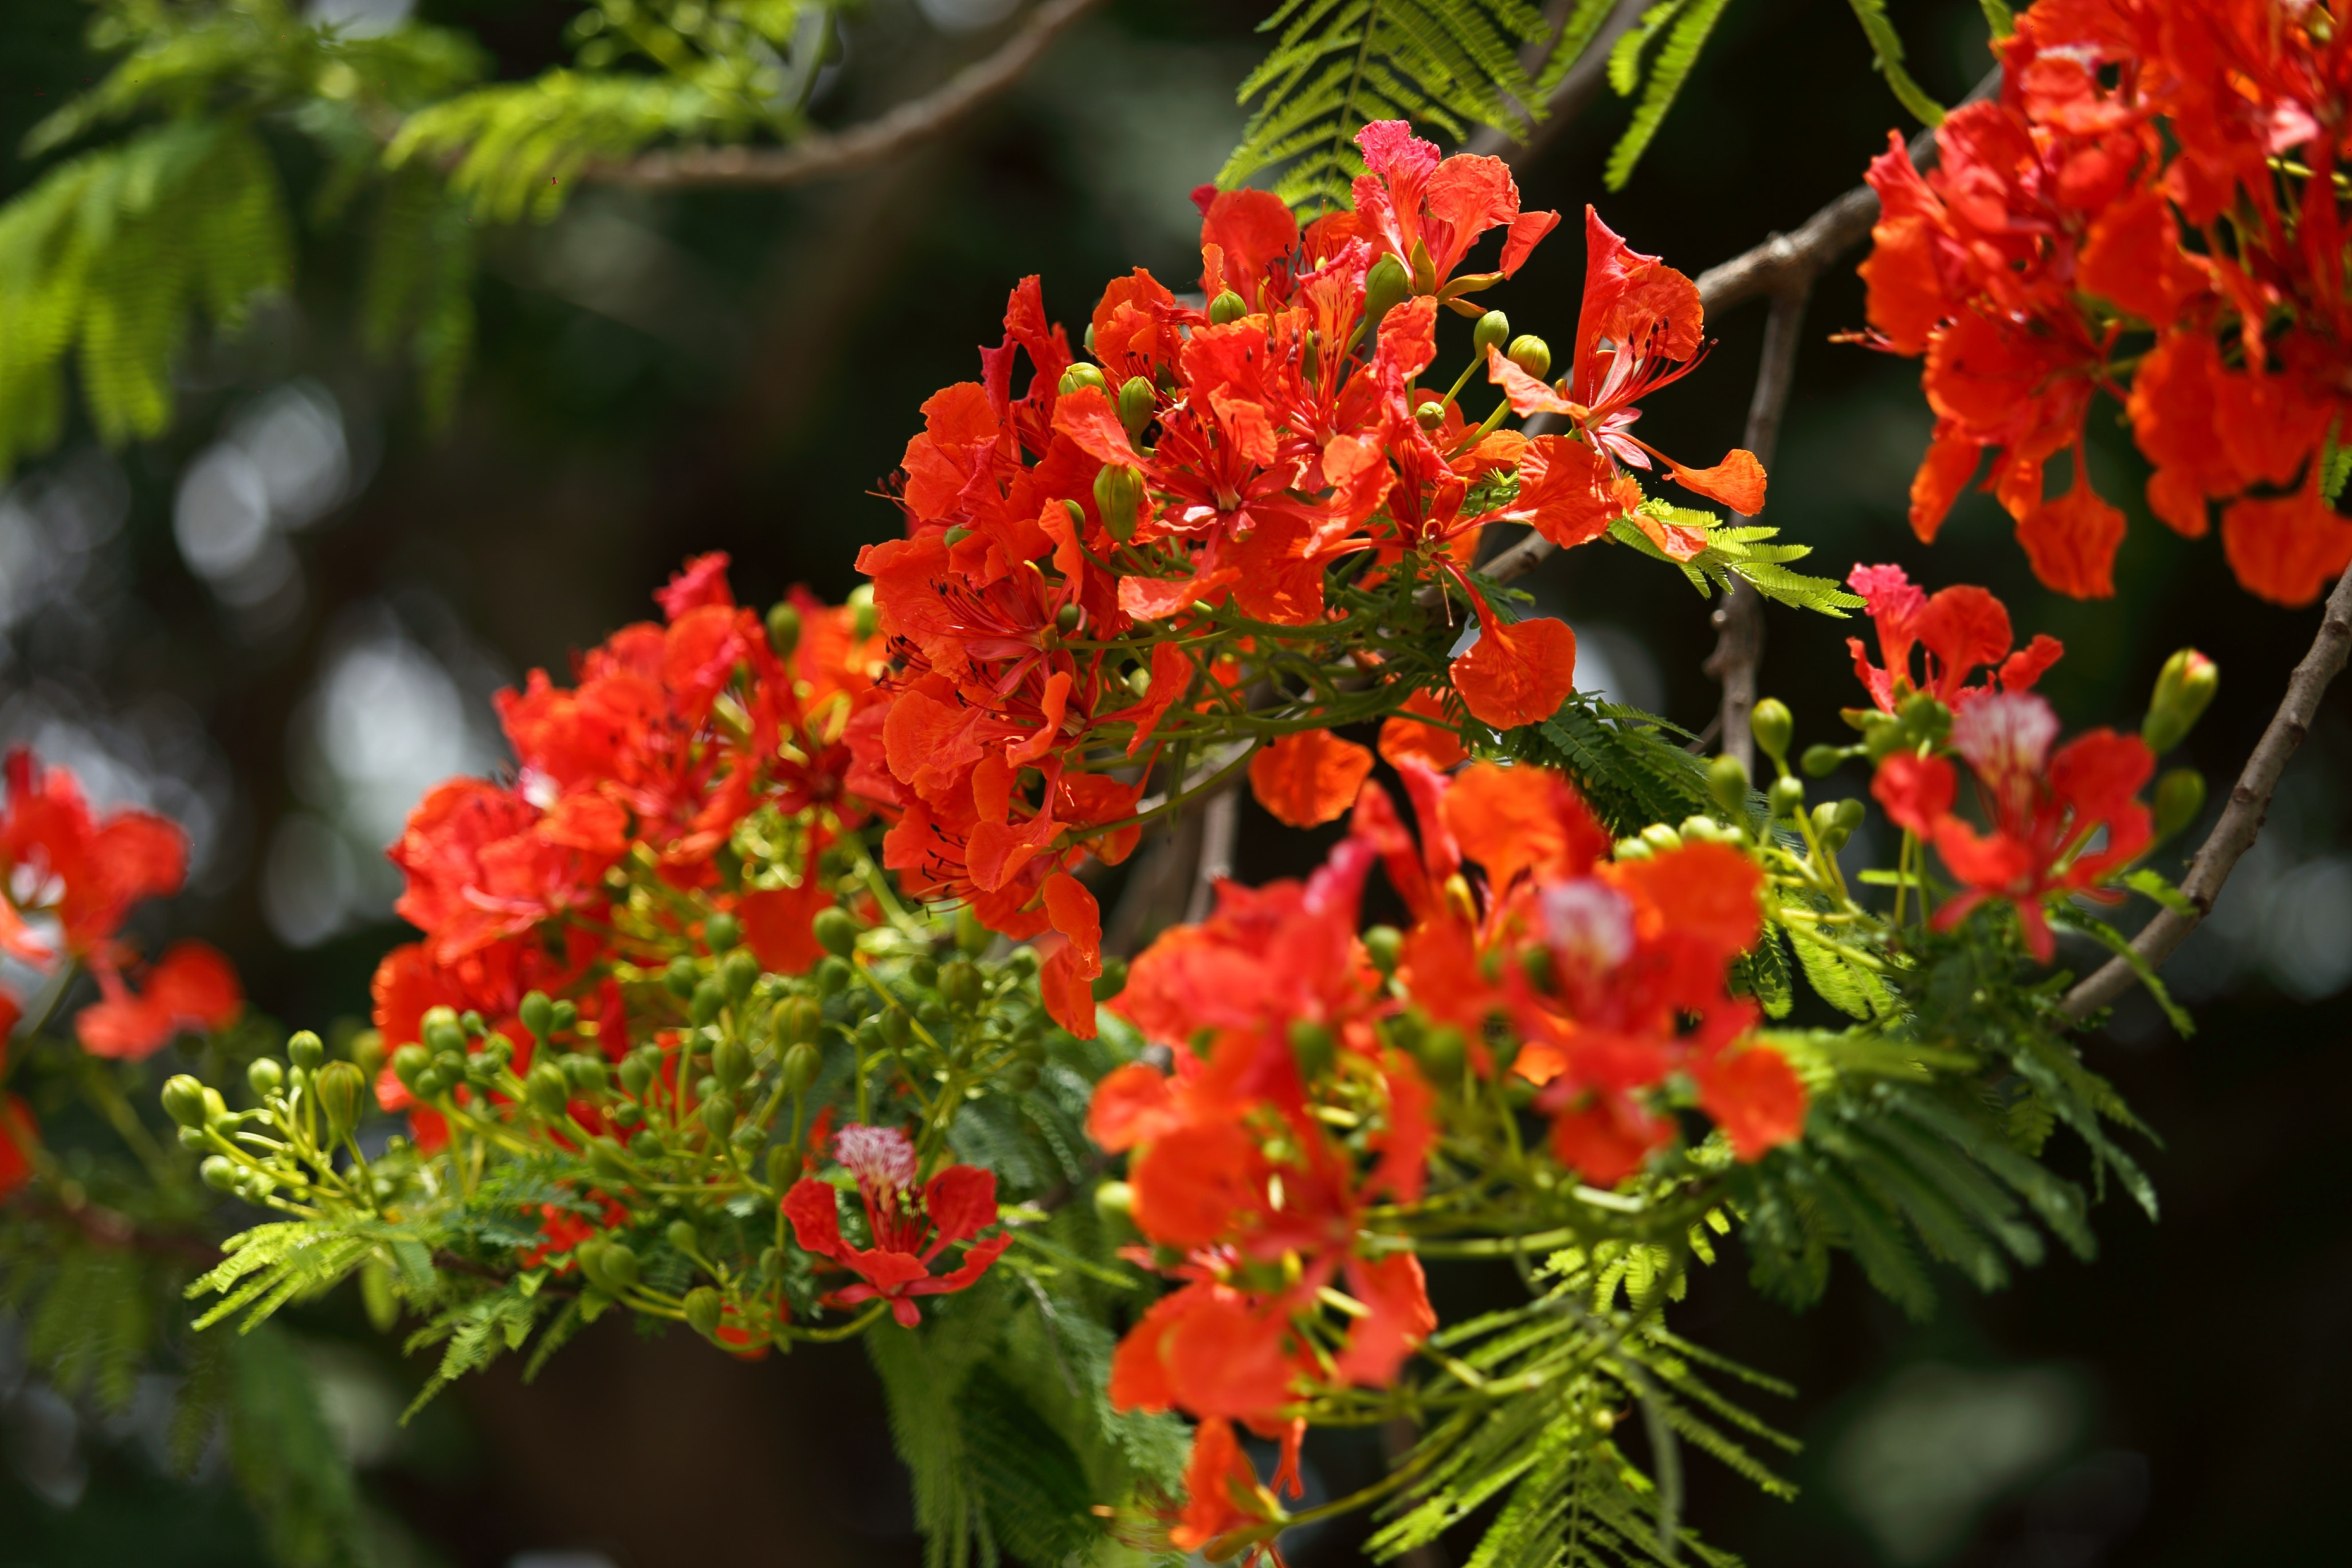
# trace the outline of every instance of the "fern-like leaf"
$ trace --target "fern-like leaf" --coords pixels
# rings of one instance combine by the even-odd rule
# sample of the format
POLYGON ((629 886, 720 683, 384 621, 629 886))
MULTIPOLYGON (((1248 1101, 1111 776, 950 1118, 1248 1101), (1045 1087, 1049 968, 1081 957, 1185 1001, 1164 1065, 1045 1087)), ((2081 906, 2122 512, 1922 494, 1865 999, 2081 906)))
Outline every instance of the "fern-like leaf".
MULTIPOLYGON (((1927 127, 1940 126, 1947 111, 1919 87, 1906 70, 1904 47, 1886 12, 1885 0, 1849 0, 1853 9, 1871 46, 1875 66, 1902 106, 1927 127)), ((1998 13, 1989 5, 1986 14, 1998 37, 2013 29, 2013 22, 2005 27, 2008 18, 2007 6, 2000 6, 1998 13)))

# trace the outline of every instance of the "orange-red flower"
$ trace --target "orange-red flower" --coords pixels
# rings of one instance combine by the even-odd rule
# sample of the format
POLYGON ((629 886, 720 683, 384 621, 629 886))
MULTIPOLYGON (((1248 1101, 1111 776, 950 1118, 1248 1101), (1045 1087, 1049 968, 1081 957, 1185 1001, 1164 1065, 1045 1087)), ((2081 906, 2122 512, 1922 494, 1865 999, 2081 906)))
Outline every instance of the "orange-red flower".
POLYGON ((801 1247, 857 1274, 860 1280, 824 1298, 832 1306, 853 1306, 870 1300, 887 1300, 897 1322, 910 1329, 921 1321, 917 1298, 961 1290, 975 1282, 1011 1243, 1009 1234, 975 1241, 980 1232, 997 1222, 994 1174, 965 1164, 945 1167, 917 1191, 918 1162, 912 1143, 897 1129, 852 1124, 835 1137, 835 1156, 856 1180, 873 1246, 860 1248, 843 1237, 833 1184, 804 1176, 786 1194, 782 1205, 801 1247), (970 1242, 958 1267, 936 1275, 930 1268, 948 1246, 970 1242))
POLYGON ((1930 597, 1913 584, 1899 565, 1855 566, 1847 584, 1863 599, 1875 628, 1883 666, 1871 665, 1861 638, 1847 639, 1856 673, 1880 711, 1895 713, 1905 697, 1915 691, 1926 692, 1947 705, 1956 704, 1970 692, 2029 689, 2064 651, 2057 638, 2037 634, 2026 648, 2011 654, 2013 637, 2006 607, 1984 588, 1964 584, 1947 587, 1930 597), (1968 686, 1969 677, 1979 668, 1990 667, 1990 685, 1968 686), (1915 653, 1926 655, 1926 676, 1918 675, 1915 653))

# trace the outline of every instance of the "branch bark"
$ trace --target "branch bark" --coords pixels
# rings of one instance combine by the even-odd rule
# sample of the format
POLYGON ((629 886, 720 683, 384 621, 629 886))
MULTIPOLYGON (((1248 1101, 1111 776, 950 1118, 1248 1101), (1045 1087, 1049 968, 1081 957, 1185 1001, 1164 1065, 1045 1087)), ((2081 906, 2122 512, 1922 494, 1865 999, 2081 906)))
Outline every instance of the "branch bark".
POLYGON ((887 159, 950 130, 1013 86, 1062 34, 1105 0, 1045 0, 995 52, 964 68, 936 89, 858 125, 782 147, 691 147, 652 153, 625 163, 592 167, 589 178, 630 188, 773 188, 848 173, 887 159))
MULTIPOLYGON (((2150 969, 2162 964, 2202 921, 2239 859, 2255 841, 2284 770, 2306 737, 2323 696, 2352 653, 2352 569, 2348 569, 2329 595, 2314 644, 2291 676, 2282 701, 2248 759, 2216 824, 2193 858, 2179 887, 2195 912, 2158 911, 2132 941, 2134 951, 2150 969)), ((2120 997, 2137 978, 2134 966, 2119 955, 2072 989, 2063 1003, 2067 1013, 2079 1019, 2120 997)))
MULTIPOLYGON (((1755 706, 1765 634, 1762 596, 1751 584, 1736 578, 1731 591, 1713 616, 1718 643, 1703 668, 1722 685, 1717 730, 1723 748, 1752 774, 1755 763, 1750 716, 1755 706)), ((1794 362, 1811 289, 1810 280, 1773 298, 1745 434, 1745 444, 1769 469, 1773 461, 1793 379, 1794 362)))

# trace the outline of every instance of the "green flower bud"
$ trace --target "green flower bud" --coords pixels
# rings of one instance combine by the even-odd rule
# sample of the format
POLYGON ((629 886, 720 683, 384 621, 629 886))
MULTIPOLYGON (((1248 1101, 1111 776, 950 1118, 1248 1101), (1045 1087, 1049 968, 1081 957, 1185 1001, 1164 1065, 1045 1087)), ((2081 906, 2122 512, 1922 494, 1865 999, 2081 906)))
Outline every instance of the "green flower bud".
POLYGON ((1097 510, 1104 527, 1113 539, 1123 542, 1132 538, 1138 522, 1138 513, 1145 495, 1140 471, 1130 465, 1107 465, 1097 473, 1093 489, 1097 510))
POLYGON ((1055 612, 1055 622, 1056 630, 1064 636, 1068 636, 1077 631, 1084 618, 1084 611, 1081 605, 1074 602, 1063 605, 1055 612))
POLYGON ((381 1030, 372 1028, 360 1031, 349 1044, 351 1059, 371 1083, 376 1079, 383 1065, 386 1054, 383 1037, 381 1030))
POLYGON ((1680 833, 1671 824, 1656 823, 1644 827, 1640 834, 1641 838, 1655 852, 1664 853, 1678 850, 1683 847, 1680 833))
POLYGON ((1737 757, 1725 753, 1715 758, 1708 767, 1708 787, 1711 799, 1727 815, 1736 819, 1745 817, 1749 783, 1747 770, 1737 757))
POLYGON ((1209 302, 1207 313, 1212 325, 1223 325, 1238 320, 1249 313, 1246 300, 1239 294, 1230 289, 1222 291, 1209 302))
POLYGON ((247 1070, 248 1084, 257 1098, 265 1100, 277 1094, 283 1087, 285 1073, 279 1063, 273 1058, 260 1058, 249 1064, 247 1070))
POLYGON ((814 1044, 804 1041, 789 1046, 781 1058, 781 1078, 786 1091, 794 1095, 804 1095, 815 1082, 822 1066, 821 1053, 814 1044))
POLYGON ((720 1324, 723 1315, 723 1300, 718 1290, 709 1286, 701 1286, 688 1291, 684 1300, 683 1310, 687 1322, 697 1332, 708 1338, 715 1334, 720 1324))
POLYGON ((233 1194, 238 1185, 239 1173, 235 1163, 226 1156, 215 1154, 206 1158, 199 1164, 198 1174, 205 1184, 223 1194, 233 1194))
POLYGON ((451 1051, 463 1053, 467 1039, 456 1012, 447 1006, 436 1006, 427 1010, 420 1021, 421 1042, 433 1052, 451 1051))
POLYGON ((1369 959, 1378 972, 1384 975, 1392 975, 1401 959, 1403 938, 1402 931, 1394 926, 1383 924, 1372 927, 1364 933, 1363 940, 1369 959))
POLYGON ((621 1063, 618 1069, 618 1076, 624 1090, 634 1099, 642 1100, 652 1080, 655 1069, 641 1057, 632 1055, 621 1063))
POLYGON ((627 1180, 629 1173, 625 1157, 617 1142, 606 1136, 591 1139, 586 1151, 591 1168, 600 1178, 617 1184, 627 1180))
POLYGON ((795 994, 778 1005, 774 1017, 778 1038, 787 1045, 814 1042, 819 1038, 824 1022, 823 1006, 814 997, 795 994))
POLYGON ((2181 768, 2166 772, 2158 781, 2154 792, 2152 815, 2155 838, 2160 842, 2196 823, 2207 801, 2207 785, 2202 774, 2194 769, 2181 768))
POLYGON ((910 960, 907 972, 909 982, 918 988, 927 990, 935 988, 938 981, 939 967, 936 962, 927 955, 921 955, 910 960))
POLYGON ((175 1129, 175 1137, 179 1147, 191 1152, 204 1150, 210 1145, 203 1131, 196 1127, 182 1126, 175 1129))
POLYGON ((396 1080, 415 1093, 420 1076, 429 1068, 432 1054, 420 1044, 412 1043, 401 1046, 393 1054, 391 1060, 396 1080))
POLYGON ((1546 378, 1551 363, 1551 353, 1546 340, 1532 334, 1522 334, 1511 341, 1506 352, 1506 357, 1525 373, 1539 381, 1546 378))
POLYGON ((969 961, 959 959, 943 965, 940 972, 940 987, 943 998, 953 1007, 968 1010, 977 1005, 984 994, 985 983, 980 970, 969 961))
POLYGON ((595 1250, 592 1275, 602 1277, 596 1281, 614 1288, 613 1293, 616 1294, 636 1286, 640 1277, 639 1260, 632 1248, 623 1242, 610 1241, 595 1250))
POLYGON ((1443 1085, 1458 1081, 1466 1059, 1466 1039, 1459 1028, 1451 1025, 1441 1025, 1423 1032, 1416 1053, 1424 1069, 1434 1082, 1443 1085))
POLYGON ((844 992, 854 980, 856 972, 848 962, 842 957, 828 955, 816 965, 812 974, 820 996, 829 997, 844 992))
POLYGON ((673 960, 663 972, 662 982, 666 989, 683 1001, 692 995, 701 977, 699 968, 692 959, 681 956, 673 960))
POLYGON ((2219 687, 2218 665, 2193 648, 2182 648, 2171 656, 2161 668, 2141 731, 2143 742, 2159 756, 2178 746, 2207 709, 2219 687))
MULTIPOLYGON (((800 1161, 798 1150, 787 1144, 780 1143, 770 1148, 765 1159, 767 1179, 770 1185, 780 1191, 789 1188, 799 1175, 800 1161)), ((762 1254, 762 1269, 772 1278, 778 1270, 768 1266, 767 1254, 762 1254)))
POLYGON ((1851 829, 1842 826, 1840 818, 1841 802, 1823 802, 1813 806, 1811 816, 1813 829, 1825 852, 1834 854, 1842 848, 1851 835, 1851 829))
POLYGON ((1802 772, 1811 777, 1822 778, 1836 771, 1845 759, 1846 750, 1823 743, 1816 743, 1806 748, 1801 756, 1800 764, 1802 772))
POLYGON ((898 1008, 893 1008, 879 1014, 877 1020, 877 1029, 885 1044, 893 1051, 902 1051, 912 1038, 911 1020, 907 1013, 898 1008))
POLYGON ((704 928, 705 944, 713 954, 725 953, 736 947, 741 939, 740 926, 735 916, 726 911, 717 911, 706 918, 704 928))
POLYGON ((1756 703, 1751 712, 1750 722, 1751 732, 1758 746, 1777 763, 1783 759, 1793 734, 1793 719, 1787 706, 1778 699, 1767 698, 1756 703))
POLYGON ((330 1143, 345 1139, 357 1125, 362 1111, 368 1085, 365 1075, 352 1063, 339 1061, 320 1067, 314 1079, 314 1091, 326 1121, 330 1143))
POLYGON ((302 1030, 292 1035, 287 1044, 287 1056, 292 1067, 314 1073, 324 1062, 326 1054, 323 1043, 315 1031, 302 1030))
POLYGON ((1774 817, 1791 817, 1804 806, 1805 788, 1802 781, 1793 776, 1784 776, 1775 781, 1769 791, 1768 799, 1774 817))
POLYGON ((1867 807, 1863 798, 1850 796, 1836 802, 1834 824, 1846 835, 1850 836, 1861 826, 1866 816, 1867 807))
POLYGON ((551 1121, 560 1121, 564 1117, 570 1095, 570 1086, 562 1071, 551 1062, 543 1061, 533 1066, 524 1079, 525 1098, 535 1110, 551 1121))
POLYGON ((609 1087, 607 1069, 602 1059, 582 1053, 568 1053, 559 1058, 557 1063, 575 1096, 593 1097, 604 1094, 609 1087))
POLYGON ((527 994, 519 1005, 518 1016, 520 1023, 535 1038, 543 1040, 551 1030, 553 1008, 552 1002, 543 991, 535 990, 527 994))
POLYGON ((1650 845, 1638 837, 1630 837, 1615 841, 1612 851, 1612 858, 1619 860, 1645 860, 1652 858, 1653 852, 1650 845))
POLYGON ((1311 1082, 1328 1073, 1336 1058, 1336 1040, 1330 1029, 1319 1021, 1297 1018, 1288 1026, 1287 1037, 1302 1079, 1311 1082))
POLYGON ((779 602, 766 614, 765 626, 772 649, 780 660, 789 660, 796 650, 803 631, 801 613, 790 602, 779 602))
POLYGON ((1473 339, 1474 353, 1482 365, 1486 359, 1489 349, 1506 349, 1511 336, 1507 315, 1496 309, 1482 315, 1474 327, 1473 339))
POLYGON ((690 1000, 688 1014, 690 1022, 698 1027, 709 1025, 716 1018, 725 1005, 726 997, 723 984, 715 974, 700 983, 690 1000))
POLYGON ((1116 997, 1125 989, 1129 976, 1129 966, 1127 961, 1116 955, 1103 959, 1103 972, 1091 983, 1091 994, 1097 1002, 1107 1002, 1116 997))
POLYGON ((1364 310, 1365 319, 1374 334, 1389 310, 1412 294, 1412 279, 1403 262, 1393 255, 1383 255, 1372 264, 1366 277, 1364 310))
POLYGON ((1062 373, 1056 391, 1059 395, 1069 395, 1085 387, 1091 387, 1099 391, 1107 391, 1107 382, 1102 371, 1096 365, 1080 363, 1071 365, 1062 373))
POLYGON ((727 955, 719 968, 719 977, 730 1001, 740 1004, 751 993, 761 972, 761 967, 756 955, 747 949, 738 948, 727 955))
POLYGON ((715 1138, 725 1138, 734 1127, 740 1112, 737 1101, 730 1095, 721 1092, 704 1100, 698 1111, 705 1129, 715 1138))
POLYGON ((1152 420, 1156 407, 1156 390, 1148 376, 1139 375, 1129 378, 1119 390, 1118 405, 1120 420, 1131 439, 1139 439, 1152 420))
POLYGON ((822 948, 829 953, 845 958, 852 952, 861 929, 855 917, 836 905, 819 911, 812 922, 812 934, 822 948))
POLYGON ((750 1048, 741 1041, 731 1037, 719 1042, 713 1052, 712 1062, 713 1075, 725 1089, 731 1092, 740 1089, 752 1076, 754 1065, 750 1048))
POLYGON ((1151 672, 1148 666, 1139 665, 1129 672, 1125 683, 1132 694, 1139 700, 1149 696, 1152 681, 1151 672))
POLYGON ((189 1074, 179 1074, 170 1078, 162 1089, 162 1104, 168 1117, 183 1128, 201 1130, 208 1121, 205 1097, 205 1087, 199 1079, 189 1074))
POLYGON ((665 1152, 665 1146, 660 1138, 647 1128, 639 1131, 630 1139, 628 1148, 630 1154, 642 1161, 651 1161, 660 1159, 665 1152))
POLYGON ((1415 423, 1424 431, 1434 431, 1444 423, 1445 404, 1442 400, 1433 397, 1421 403, 1414 411, 1415 423))
POLYGON ((1107 1181, 1098 1185, 1094 1195, 1094 1204, 1098 1215, 1107 1220, 1127 1220, 1131 1216, 1135 1200, 1134 1189, 1129 1183, 1116 1181, 1107 1181))
POLYGON ((878 613, 874 603, 874 585, 869 582, 853 588, 845 599, 845 605, 853 611, 853 635, 859 641, 873 637, 878 629, 878 613))
POLYGON ((458 1023, 467 1039, 479 1038, 487 1031, 488 1024, 483 1015, 477 1009, 468 1009, 458 1016, 458 1023))

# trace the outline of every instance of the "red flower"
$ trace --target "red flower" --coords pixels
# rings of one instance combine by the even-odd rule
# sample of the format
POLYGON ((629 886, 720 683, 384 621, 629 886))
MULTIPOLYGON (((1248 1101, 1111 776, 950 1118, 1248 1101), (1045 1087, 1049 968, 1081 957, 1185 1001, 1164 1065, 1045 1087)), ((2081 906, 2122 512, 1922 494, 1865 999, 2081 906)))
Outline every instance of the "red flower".
POLYGON ((1560 221, 1558 212, 1524 213, 1509 166, 1498 159, 1466 154, 1441 160, 1436 145, 1414 136, 1407 121, 1370 121, 1355 137, 1369 172, 1353 182, 1354 233, 1404 263, 1419 294, 1436 294, 1450 302, 1516 273, 1534 247, 1560 221), (1498 271, 1447 282, 1476 240, 1491 228, 1507 226, 1498 271))
POLYGON ((12 1094, 0 1098, 0 1201, 27 1184, 34 1173, 33 1152, 39 1147, 37 1125, 29 1105, 19 1096, 12 1094))
POLYGON ((2063 652, 2063 643, 2047 636, 2036 636, 2025 649, 2011 655, 2012 634, 2006 606, 1984 589, 1970 585, 1950 585, 1929 598, 1912 584, 1899 565, 1855 566, 1847 583, 1864 600, 1875 626, 1884 668, 1870 664, 1860 638, 1847 639, 1857 674, 1880 711, 1894 713, 1909 692, 1925 691, 1948 706, 1957 704, 1969 692, 2028 689, 2063 652), (1968 678, 1979 667, 1993 667, 1991 685, 1967 686, 1968 678), (1916 676, 1914 653, 1922 650, 1927 655, 1926 679, 1916 676))
MULTIPOLYGON (((1170 1542, 1184 1552, 1198 1552, 1232 1531, 1270 1522, 1281 1517, 1280 1506, 1257 1476, 1228 1421, 1208 1418, 1196 1428, 1185 1474, 1187 1501, 1170 1532, 1170 1542)), ((1255 1563, 1262 1551, 1280 1568, 1281 1556, 1270 1544, 1253 1545, 1244 1562, 1255 1563)))
POLYGON ((2046 702, 2027 693, 1981 696, 1963 705, 1954 721, 1950 742, 1971 769, 1993 831, 1982 835, 1950 811, 1958 792, 1951 764, 1940 756, 1892 755, 1874 781, 1874 793, 1900 826, 1934 842, 1946 865, 1965 889, 1936 911, 1937 929, 1949 929, 1987 900, 2002 900, 2015 908, 2028 948, 2043 963, 2054 955, 2054 942, 2042 909, 2047 900, 2080 892, 2100 897, 2105 879, 2145 850, 2152 833, 2149 811, 2134 797, 2153 772, 2154 759, 2140 739, 2097 729, 2052 753, 2059 721, 2046 702))
POLYGON ((1253 795, 1278 820, 1293 827, 1310 828, 1337 819, 1348 811, 1373 764, 1371 751, 1325 730, 1310 730, 1286 735, 1258 752, 1250 763, 1249 774, 1253 795))
POLYGON ((121 961, 113 940, 136 903, 178 891, 186 872, 185 837, 174 824, 149 813, 126 809, 100 819, 90 810, 71 773, 41 767, 27 750, 16 749, 0 765, 6 790, 5 809, 0 809, 0 952, 42 965, 58 956, 23 918, 28 913, 54 919, 63 938, 65 952, 86 963, 102 977, 121 961))
POLYGON ((841 1236, 834 1186, 805 1176, 788 1192, 782 1205, 802 1248, 836 1262, 860 1277, 860 1282, 827 1295, 826 1304, 847 1307, 877 1298, 889 1301, 895 1320, 909 1329, 921 1321, 915 1297, 956 1292, 974 1283, 1011 1243, 1009 1234, 974 1242, 972 1238, 996 1220, 995 1176, 974 1167, 955 1164, 940 1171, 916 1194, 917 1163, 913 1145, 898 1130, 851 1124, 835 1137, 835 1155, 856 1179, 874 1246, 858 1249, 841 1236), (959 1267, 936 1276, 929 1268, 946 1247, 971 1241, 959 1267))
POLYGON ((201 942, 184 941, 169 949, 144 976, 143 988, 134 991, 111 971, 100 973, 103 999, 76 1015, 76 1031, 84 1047, 95 1057, 140 1058, 152 1055, 183 1033, 218 1030, 242 1012, 243 997, 236 973, 223 954, 201 942))

